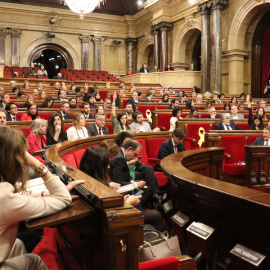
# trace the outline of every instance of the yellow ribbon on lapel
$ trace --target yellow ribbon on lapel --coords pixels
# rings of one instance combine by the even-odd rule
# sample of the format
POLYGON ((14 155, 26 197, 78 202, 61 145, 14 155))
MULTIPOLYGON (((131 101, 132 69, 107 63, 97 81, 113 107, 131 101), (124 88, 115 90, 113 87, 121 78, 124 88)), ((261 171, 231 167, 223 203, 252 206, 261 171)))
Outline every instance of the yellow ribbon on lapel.
POLYGON ((146 116, 150 123, 151 122, 152 124, 152 114, 150 110, 148 108, 146 111, 146 116))
POLYGON ((198 136, 199 134, 200 139, 198 143, 198 144, 200 148, 205 141, 205 135, 204 137, 205 133, 205 129, 202 127, 200 127, 198 131, 198 136), (201 132, 202 130, 202 134, 201 132))

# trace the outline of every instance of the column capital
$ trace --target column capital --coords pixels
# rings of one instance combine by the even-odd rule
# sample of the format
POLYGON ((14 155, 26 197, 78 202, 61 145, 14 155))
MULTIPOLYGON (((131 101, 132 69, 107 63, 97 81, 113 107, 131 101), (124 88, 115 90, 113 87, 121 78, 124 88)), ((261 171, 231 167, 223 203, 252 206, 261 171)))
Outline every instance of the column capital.
POLYGON ((1 28, 0 31, 0 36, 5 36, 10 33, 10 29, 5 28, 1 28))
POLYGON ((93 38, 92 36, 92 41, 96 44, 101 44, 103 40, 103 38, 99 36, 94 36, 93 38))
POLYGON ((156 33, 160 31, 160 26, 156 25, 152 25, 154 26, 151 26, 151 31, 152 33, 156 33))
POLYGON ((22 30, 20 29, 11 29, 10 33, 11 35, 11 37, 20 37, 20 36, 22 32, 22 30))
POLYGON ((212 2, 210 1, 206 1, 202 3, 197 6, 198 11, 202 14, 200 15, 206 14, 210 14, 212 6, 212 2))
POLYGON ((159 27, 161 31, 168 31, 172 28, 173 24, 169 22, 160 22, 157 26, 159 27))
POLYGON ((89 43, 92 39, 92 37, 88 35, 82 35, 79 37, 81 41, 81 43, 89 43))
POLYGON ((228 4, 228 0, 212 0, 212 10, 220 10, 224 9, 227 5, 228 4))
POLYGON ((138 43, 138 39, 136 38, 126 38, 125 41, 126 44, 133 43, 133 44, 137 44, 138 43))

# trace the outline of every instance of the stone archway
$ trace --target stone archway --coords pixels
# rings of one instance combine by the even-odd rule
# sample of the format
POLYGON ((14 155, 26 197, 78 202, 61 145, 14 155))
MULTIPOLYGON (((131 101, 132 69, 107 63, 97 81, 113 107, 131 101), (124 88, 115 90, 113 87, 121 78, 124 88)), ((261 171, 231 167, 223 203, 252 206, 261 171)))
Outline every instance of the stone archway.
POLYGON ((153 47, 154 43, 154 38, 152 36, 148 36, 148 37, 144 39, 141 45, 139 46, 138 53, 137 70, 139 70, 143 64, 144 63, 148 63, 148 61, 149 55, 153 47))
POLYGON ((38 39, 31 42, 25 49, 22 53, 21 55, 20 62, 20 66, 29 66, 30 62, 36 53, 43 48, 47 48, 45 49, 51 48, 58 51, 59 52, 64 56, 67 63, 69 69, 80 69, 81 62, 79 57, 77 53, 73 47, 70 44, 63 40, 58 38, 55 38, 49 42, 47 38, 43 37, 43 38, 38 39))
POLYGON ((195 45, 197 39, 200 34, 201 30, 201 22, 193 18, 187 18, 185 24, 182 25, 178 30, 174 40, 173 49, 172 62, 175 63, 184 63, 189 64, 191 63, 192 55, 190 54, 193 49, 194 48, 190 48, 195 45))

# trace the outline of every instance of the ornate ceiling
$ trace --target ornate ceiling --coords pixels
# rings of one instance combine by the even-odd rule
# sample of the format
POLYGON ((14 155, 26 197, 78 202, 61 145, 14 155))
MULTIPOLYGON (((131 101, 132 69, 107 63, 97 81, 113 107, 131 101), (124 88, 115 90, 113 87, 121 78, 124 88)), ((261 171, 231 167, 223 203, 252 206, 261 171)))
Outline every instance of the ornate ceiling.
MULTIPOLYGON (((137 0, 106 0, 105 4, 95 10, 94 12, 116 15, 132 15, 136 13, 142 8, 138 5, 137 0)), ((0 2, 6 2, 20 4, 33 5, 38 6, 42 6, 67 9, 65 8, 68 8, 62 4, 61 5, 59 0, 0 0, 0 2)), ((146 3, 147 0, 142 1, 146 3)))

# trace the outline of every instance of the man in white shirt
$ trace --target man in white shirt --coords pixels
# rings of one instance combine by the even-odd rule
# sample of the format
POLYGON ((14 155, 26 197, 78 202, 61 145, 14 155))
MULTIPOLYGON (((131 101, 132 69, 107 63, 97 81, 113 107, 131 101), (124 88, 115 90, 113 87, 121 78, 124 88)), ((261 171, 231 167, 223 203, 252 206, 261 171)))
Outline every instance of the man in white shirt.
POLYGON ((1 95, 0 109, 1 108, 5 108, 8 103, 10 102, 10 98, 9 94, 5 93, 1 95))
POLYGON ((8 121, 19 121, 21 120, 17 118, 16 115, 18 112, 17 105, 13 102, 11 102, 7 104, 6 107, 7 114, 6 119, 8 121))
MULTIPOLYGON (((152 132, 152 131, 151 127, 150 127, 149 123, 143 121, 143 114, 140 112, 135 112, 133 117, 134 121, 130 126, 132 127, 135 133, 146 132, 152 132)), ((159 128, 155 128, 153 131, 154 132, 159 132, 160 130, 159 128)))
POLYGON ((63 120, 71 119, 71 116, 69 112, 70 107, 68 102, 66 101, 62 101, 60 104, 60 111, 57 112, 60 113, 62 116, 63 120))
POLYGON ((221 122, 220 122, 216 124, 215 123, 214 130, 242 130, 241 128, 237 126, 234 122, 230 120, 230 114, 228 113, 226 113, 221 115, 221 122))
POLYGON ((90 113, 90 106, 88 102, 83 102, 82 105, 82 112, 81 112, 84 116, 86 120, 89 119, 95 119, 95 116, 94 115, 90 113))
POLYGON ((254 145, 263 145, 270 146, 270 127, 265 127, 263 130, 263 137, 260 137, 256 138, 256 140, 251 144, 254 145))
POLYGON ((239 114, 238 111, 238 110, 237 106, 233 105, 231 107, 231 116, 230 114, 231 119, 244 119, 244 115, 243 114, 239 114))
POLYGON ((103 113, 97 113, 95 116, 95 123, 91 125, 88 126, 87 129, 89 137, 94 136, 107 135, 109 134, 109 130, 108 127, 105 127, 105 114, 103 113))
POLYGON ((149 73, 149 68, 148 70, 147 65, 145 62, 140 70, 140 73, 149 73))

